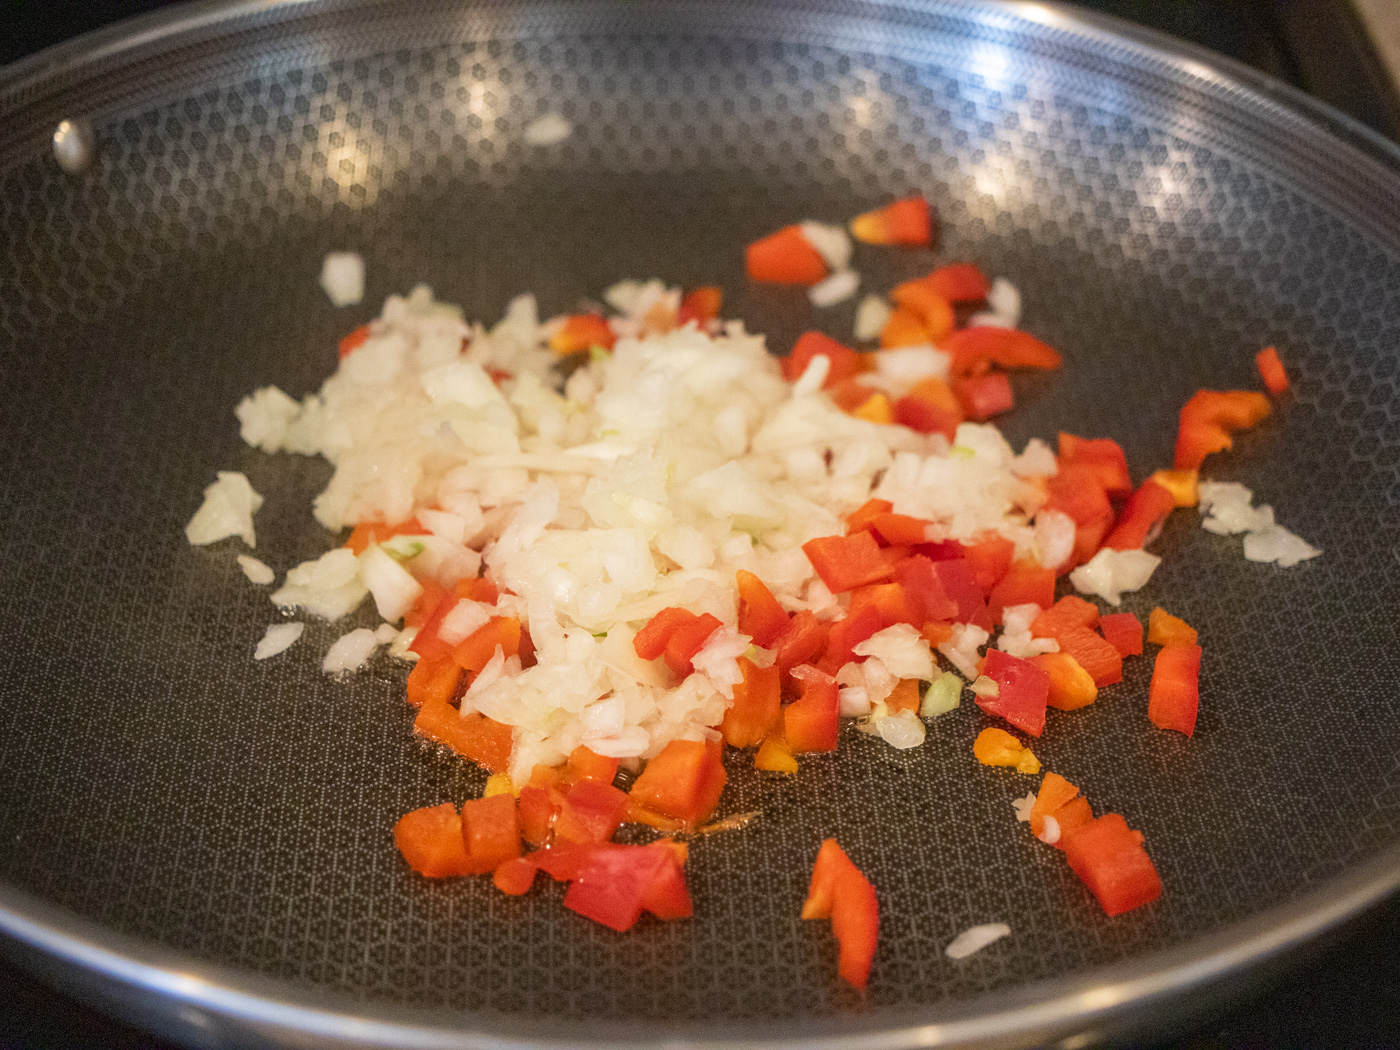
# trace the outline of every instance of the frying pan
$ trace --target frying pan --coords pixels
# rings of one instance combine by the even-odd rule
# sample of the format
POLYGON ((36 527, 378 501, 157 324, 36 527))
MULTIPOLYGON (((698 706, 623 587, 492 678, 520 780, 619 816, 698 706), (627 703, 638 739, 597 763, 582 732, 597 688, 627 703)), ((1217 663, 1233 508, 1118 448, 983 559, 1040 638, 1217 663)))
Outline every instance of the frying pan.
POLYGON ((1285 953, 1391 892, 1400 880, 1400 647, 1396 646, 1400 331, 1400 170, 1391 148, 1277 85, 1043 5, 949 0, 460 4, 308 1, 199 4, 37 56, 0 80, 0 478, 0 926, 29 965, 176 1038, 208 1045, 1023 1045, 1124 1036, 1254 979, 1285 953), (1177 409, 1195 388, 1253 386, 1253 351, 1275 343, 1292 369, 1294 391, 1210 473, 1245 483, 1325 555, 1288 571, 1253 564, 1182 512, 1167 523, 1158 575, 1124 607, 1143 615, 1160 602, 1201 630, 1203 713, 1193 740, 1154 730, 1145 717, 1148 660, 1087 710, 1055 718, 1037 749, 1041 759, 1143 831, 1167 890, 1161 902, 1109 921, 1058 858, 1015 825, 1009 803, 1029 785, 970 758, 980 716, 969 705, 934 722, 924 747, 904 753, 856 735, 788 780, 764 779, 731 755, 728 812, 760 811, 750 828, 697 842, 688 868, 697 917, 616 935, 561 909, 554 886, 508 900, 480 879, 427 883, 402 866, 387 831, 408 808, 477 794, 483 775, 414 741, 399 668, 384 664, 347 683, 320 675, 318 658, 343 625, 314 624, 285 657, 254 665, 250 650, 277 613, 223 547, 189 548, 181 531, 216 469, 242 469, 263 495, 257 553, 280 571, 334 543, 308 514, 326 465, 242 447, 230 407, 259 384, 310 392, 333 367, 335 339, 420 280, 487 321, 524 289, 558 313, 626 275, 724 285, 728 309, 783 348, 808 325, 849 337, 850 306, 814 315, 801 296, 744 283, 738 246, 787 221, 848 215, 918 189, 943 216, 938 252, 861 256, 866 286, 878 289, 944 259, 973 259, 1023 289, 1026 327, 1064 351, 1064 372, 1025 384, 1004 429, 1014 444, 1061 429, 1119 439, 1137 476, 1170 461, 1177 409), (879 888, 883 936, 865 999, 838 984, 829 932, 795 920, 818 841, 834 834, 879 888), (370 271, 365 305, 334 311, 314 283, 326 250, 361 250, 370 271), (63 118, 89 120, 98 149, 85 173, 60 171, 47 140, 63 118), (965 927, 1007 921, 1012 937, 958 964, 941 951, 965 927), (552 109, 576 126, 563 145, 526 148, 522 126, 552 109))

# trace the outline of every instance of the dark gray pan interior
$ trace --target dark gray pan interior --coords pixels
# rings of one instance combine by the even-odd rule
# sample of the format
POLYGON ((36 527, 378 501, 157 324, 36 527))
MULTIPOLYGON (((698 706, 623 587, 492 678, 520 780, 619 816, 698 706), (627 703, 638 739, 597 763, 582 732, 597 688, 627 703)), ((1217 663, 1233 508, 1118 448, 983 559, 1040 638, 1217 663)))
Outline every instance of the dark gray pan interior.
POLYGON ((1397 642, 1400 433, 1400 179, 1382 150, 1348 143, 1269 91, 1035 7, 966 2, 384 4, 321 1, 199 8, 141 42, 20 69, 0 83, 0 879, 11 919, 33 905, 225 981, 331 1009, 509 1038, 884 1038, 908 1026, 1042 1002, 1121 974, 1162 974, 1243 929, 1301 922, 1369 870, 1374 894, 1400 865, 1400 652, 1397 642), (1248 485, 1325 556, 1288 571, 1244 562, 1239 539, 1210 536, 1184 511, 1167 525, 1158 576, 1124 606, 1142 616, 1161 603, 1201 630, 1202 717, 1194 740, 1155 730, 1145 718, 1149 658, 1085 712, 1054 714, 1036 754, 1145 834, 1167 892, 1154 906, 1108 921, 1061 859, 1015 824, 1010 804, 1030 781, 976 765, 969 745, 985 721, 970 703, 933 724, 924 748, 902 753, 851 732, 836 755, 806 759, 795 779, 767 779, 731 755, 727 812, 762 811, 752 827, 695 842, 689 872, 697 916, 617 935, 561 909, 554 885, 511 900, 478 878, 431 884, 405 869, 388 831, 406 809, 478 794, 485 775, 414 740, 399 665, 344 682, 322 676, 318 659, 340 628, 313 625, 286 657, 254 665, 251 648, 278 613, 237 568, 233 544, 192 549, 181 532, 216 469, 242 469, 265 497, 257 553, 280 572, 335 542, 308 514, 326 465, 242 447, 231 407, 259 384, 306 394, 334 367, 336 339, 418 281, 490 322, 516 292, 534 290, 546 314, 568 309, 623 276, 724 285, 727 308, 784 350, 805 326, 849 338, 852 308, 813 313, 800 293, 745 284, 741 245, 791 220, 837 220, 911 190, 926 193, 943 217, 937 252, 859 251, 856 265, 875 290, 946 260, 971 259, 1023 289, 1026 327, 1064 351, 1063 372, 1019 381, 1012 442, 1065 430, 1119 439, 1137 477, 1171 460, 1177 409, 1195 388, 1254 386, 1253 352, 1276 343, 1295 381, 1275 415, 1208 470, 1248 485), (837 982, 829 929, 796 919, 819 840, 834 834, 880 891, 883 936, 865 1001, 837 982), (315 282, 323 253, 346 247, 365 254, 370 279, 364 306, 335 311, 315 282), (54 122, 90 116, 101 148, 91 172, 67 176, 46 152, 54 122), (1008 921, 1013 937, 960 964, 941 951, 966 926, 1008 921), (521 144, 522 126, 549 109, 574 122, 573 138, 543 150, 521 144))

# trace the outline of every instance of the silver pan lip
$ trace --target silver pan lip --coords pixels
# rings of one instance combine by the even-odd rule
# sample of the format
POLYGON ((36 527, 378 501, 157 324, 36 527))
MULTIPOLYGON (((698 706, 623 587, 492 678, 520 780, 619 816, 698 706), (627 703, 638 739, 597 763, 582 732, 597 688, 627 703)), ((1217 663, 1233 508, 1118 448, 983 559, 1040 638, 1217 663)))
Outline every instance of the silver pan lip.
MULTIPOLYGON (((753 1025, 728 1033, 711 1026, 647 1031, 645 1027, 599 1024, 590 1032, 566 1022, 515 1022, 494 1027, 464 1028, 460 1015, 370 1006, 331 994, 309 994, 113 932, 0 882, 0 934, 13 940, 10 950, 40 952, 36 968, 184 1041, 218 1033, 235 1045, 252 1040, 302 1047, 417 1047, 447 1050, 523 1050, 541 1047, 600 1048, 620 1045, 675 1048, 820 1047, 829 1050, 894 1050, 907 1047, 1015 1047, 1053 1044, 1069 1050, 1191 1012, 1185 996, 1214 994, 1221 1001, 1270 964, 1281 964, 1311 942, 1400 891, 1400 844, 1286 903, 1179 946, 1069 978, 1044 982, 946 1007, 911 1011, 872 1026, 858 1018, 821 1020, 820 1027, 786 1022, 781 1031, 753 1025)), ((866 0, 870 5, 909 10, 934 5, 1016 18, 1064 32, 1086 43, 1124 50, 1215 95, 1248 98, 1296 121, 1318 127, 1393 172, 1400 171, 1400 146, 1309 95, 1217 53, 1106 15, 1028 0, 866 0)), ((18 98, 64 75, 195 31, 208 31, 245 17, 318 5, 322 0, 196 0, 90 32, 0 68, 0 97, 18 98)))
POLYGON ((1285 964, 1290 954, 1384 900, 1400 886, 1399 846, 1295 900, 1184 945, 1068 979, 1046 982, 973 1000, 955 1007, 912 1012, 876 1027, 862 1026, 859 1018, 783 1024, 782 1030, 751 1026, 729 1033, 699 1024, 656 1032, 654 1026, 599 1024, 592 1032, 568 1022, 516 1023, 470 1028, 460 1015, 370 1007, 335 995, 302 993, 116 934, 13 888, 0 885, 0 932, 43 955, 60 976, 81 974, 103 999, 164 1031, 186 1037, 217 1031, 235 1046, 246 1040, 300 1047, 355 1046, 436 1050, 518 1050, 546 1047, 586 1049, 620 1046, 699 1050, 818 1047, 828 1050, 895 1050, 918 1047, 1020 1047, 1054 1045, 1070 1050, 1158 1023, 1178 1023, 1192 1011, 1184 996, 1214 994, 1223 1002, 1245 977, 1270 963, 1285 964))

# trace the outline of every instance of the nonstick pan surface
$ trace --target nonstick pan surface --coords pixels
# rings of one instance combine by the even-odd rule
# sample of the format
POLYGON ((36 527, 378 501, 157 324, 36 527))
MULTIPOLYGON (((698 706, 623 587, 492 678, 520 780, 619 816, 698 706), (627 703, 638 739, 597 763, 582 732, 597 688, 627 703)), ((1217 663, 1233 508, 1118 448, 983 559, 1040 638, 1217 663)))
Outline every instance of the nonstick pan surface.
POLYGON ((1127 1031, 1195 1003, 1391 891, 1400 879, 1400 650, 1397 645, 1400 430, 1400 168, 1390 149, 1280 87, 1037 5, 949 2, 399 4, 314 1, 198 5, 38 56, 0 78, 0 703, 0 925, 49 972, 189 1041, 459 1045, 647 1042, 1014 1045, 1127 1031), (724 285, 727 308, 781 349, 811 324, 849 338, 851 307, 813 314, 802 295, 745 283, 740 246, 803 217, 834 221, 912 190, 925 192, 943 216, 938 252, 861 255, 857 265, 875 290, 944 260, 971 259, 1022 288, 1027 328, 1064 351, 1065 370, 1025 384, 1004 429, 1014 444, 1061 429, 1119 439, 1137 476, 1170 461, 1178 406, 1197 388, 1254 386, 1253 352, 1277 344, 1295 379, 1278 412, 1209 470, 1245 484, 1326 554, 1289 571, 1251 564, 1183 512, 1168 522, 1157 576, 1124 606, 1142 616, 1159 602, 1201 629, 1203 711, 1193 740, 1156 731, 1144 716, 1150 660, 1138 660, 1093 708, 1053 720, 1036 754, 1144 832, 1167 891, 1160 903, 1109 921, 1058 857, 1014 824, 1010 804, 1029 784, 971 759, 980 716, 970 704, 934 723, 924 747, 905 753, 856 735, 788 780, 763 779, 732 755, 727 811, 762 813, 749 828, 697 842, 688 868, 697 916, 617 935, 561 909, 555 886, 509 900, 478 879, 429 884, 404 868, 388 830, 408 808, 477 795, 484 775, 413 740, 401 668, 386 663, 347 683, 320 674, 319 656, 343 626, 313 625, 285 658, 254 665, 251 649, 277 612, 240 574, 231 545, 192 549, 181 532, 216 469, 242 469, 265 498, 256 553, 280 572, 333 543, 308 514, 329 473, 321 461, 255 454, 240 443, 231 406, 269 381, 300 397, 334 367, 336 339, 420 280, 488 322, 526 289, 554 314, 626 276, 724 285), (883 933, 867 998, 839 985, 828 930, 796 919, 818 841, 834 834, 879 888, 883 933), (368 259, 366 304, 335 311, 315 283, 323 253, 348 247, 368 259), (72 116, 92 121, 99 150, 87 173, 65 174, 47 152, 53 125, 72 116), (942 950, 965 927, 1007 921, 1012 937, 959 964, 942 950), (552 109, 577 128, 562 146, 525 147, 522 126, 552 109))

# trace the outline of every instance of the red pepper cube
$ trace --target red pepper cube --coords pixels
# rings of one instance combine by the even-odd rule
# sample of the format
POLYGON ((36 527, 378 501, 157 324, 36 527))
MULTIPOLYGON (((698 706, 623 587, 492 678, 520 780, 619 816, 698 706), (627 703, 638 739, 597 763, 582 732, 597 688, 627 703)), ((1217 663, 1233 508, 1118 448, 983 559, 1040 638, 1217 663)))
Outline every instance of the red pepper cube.
POLYGON ((972 326, 955 332, 941 343, 941 349, 951 354, 950 373, 954 378, 985 373, 992 365, 1007 369, 1018 368, 1057 369, 1062 365, 1062 358, 1055 350, 1028 333, 1019 330, 988 326, 972 326))
POLYGON ((978 582, 972 563, 966 558, 933 562, 933 567, 944 593, 957 604, 957 612, 953 619, 959 622, 972 624, 990 632, 994 625, 986 605, 985 591, 978 582))
POLYGON ((696 614, 680 607, 668 607, 659 611, 639 630, 634 638, 633 646, 638 657, 645 660, 653 660, 661 657, 672 634, 680 627, 692 623, 696 618, 696 614))
POLYGON ((524 840, 532 846, 539 847, 545 846, 551 840, 554 824, 561 807, 562 797, 557 790, 527 785, 521 789, 518 802, 518 819, 524 840))
POLYGON ((1185 645, 1170 645, 1160 650, 1156 657, 1149 693, 1148 715, 1151 722, 1159 728, 1182 732, 1189 737, 1193 735, 1199 707, 1199 672, 1202 650, 1198 644, 1185 645))
POLYGON ((515 896, 523 895, 531 888, 538 868, 530 858, 519 857, 504 862, 493 871, 493 883, 501 892, 515 896))
POLYGON ((810 610, 800 610, 792 616, 787 630, 776 642, 776 663, 785 682, 793 667, 816 661, 826 649, 829 630, 828 625, 818 620, 810 610))
POLYGON ((844 380, 853 377, 863 370, 861 358, 857 352, 820 332, 812 330, 800 336, 787 356, 779 360, 783 375, 789 382, 795 382, 802 376, 813 359, 818 356, 827 356, 829 363, 829 369, 823 387, 832 387, 844 380))
POLYGON ((1086 439, 1061 431, 1058 436, 1060 466, 1071 464, 1092 467, 1105 491, 1112 497, 1126 496, 1133 491, 1125 453, 1118 443, 1109 438, 1086 439))
POLYGON ((952 620, 959 612, 959 605, 945 593, 932 560, 916 553, 903 561, 895 569, 895 579, 904 589, 906 598, 916 611, 920 628, 926 622, 952 620))
POLYGON ((586 780, 580 780, 568 789, 555 821, 554 830, 556 841, 584 844, 607 842, 622 823, 626 813, 628 801, 627 793, 609 784, 586 780))
POLYGON ((722 306, 723 296, 722 288, 716 286, 701 286, 689 291, 682 297, 677 316, 677 324, 682 326, 691 321, 697 322, 702 328, 709 321, 718 317, 722 306))
POLYGON ((1044 608, 1053 602, 1056 577, 1053 570, 1030 561, 1012 562, 1008 571, 992 589, 988 599, 988 612, 994 622, 1001 623, 1004 608, 1008 606, 1032 603, 1044 608))
POLYGON ((456 808, 451 802, 414 810, 401 817, 393 829, 395 844, 411 868, 422 875, 435 878, 474 873, 463 840, 461 820, 456 808))
POLYGON ((1289 380, 1278 353, 1275 347, 1269 346, 1260 351, 1255 358, 1257 368, 1263 382, 1269 393, 1277 396, 1286 392, 1289 387, 1289 380))
POLYGON ((1112 508, 1097 469, 1093 465, 1079 464, 1062 465, 1058 473, 1048 480, 1049 497, 1046 504, 1047 508, 1065 513, 1079 525, 1094 523, 1112 513, 1112 508))
POLYGON ((998 694, 993 697, 978 697, 976 703, 987 713, 1000 717, 1028 734, 1039 737, 1044 728, 1051 677, 1043 668, 1029 661, 1012 656, 998 649, 988 649, 983 667, 983 674, 998 684, 998 694))
POLYGON ((1117 649, 1122 656, 1140 655, 1143 651, 1143 626, 1131 611, 1101 616, 1098 626, 1105 639, 1117 649))
POLYGON ((922 195, 895 201, 881 208, 862 213, 851 220, 849 226, 852 235, 856 240, 873 245, 897 245, 911 247, 928 247, 931 241, 934 222, 930 207, 922 195))
POLYGON ((752 573, 739 569, 736 575, 738 595, 738 632, 751 637, 755 645, 769 649, 783 634, 789 625, 790 617, 760 578, 752 573))
POLYGON ((672 740, 660 753, 650 760, 631 788, 629 799, 631 803, 691 826, 701 823, 713 812, 727 779, 721 756, 722 744, 718 741, 672 740))
POLYGON ((801 683, 802 695, 784 709, 783 735, 793 753, 833 751, 837 748, 839 724, 839 698, 837 682, 833 677, 810 665, 804 665, 793 669, 793 677, 801 683))
POLYGON ((1099 609, 1093 603, 1074 595, 1066 595, 1052 605, 1047 606, 1035 619, 1031 625, 1031 631, 1034 637, 1057 638, 1060 631, 1070 627, 1094 628, 1100 621, 1099 609))
POLYGON ((1064 854, 1071 867, 1094 894, 1109 917, 1119 915, 1157 899, 1162 893, 1162 883, 1154 865, 1142 846, 1141 835, 1130 830, 1123 817, 1115 813, 1107 813, 1088 824, 1078 828, 1063 841, 1064 854))
POLYGON ((434 701, 446 705, 454 698, 462 673, 461 668, 450 658, 429 659, 421 656, 408 675, 407 688, 407 700, 410 705, 420 707, 426 702, 434 701))
POLYGON ((853 650, 855 646, 871 637, 884 627, 880 612, 874 605, 867 603, 857 608, 853 601, 852 610, 848 615, 831 623, 829 628, 826 651, 819 666, 828 674, 834 675, 839 668, 854 659, 853 650))
POLYGON ((520 837, 515 798, 510 794, 504 793, 463 803, 461 814, 461 833, 466 848, 470 874, 483 874, 492 872, 503 863, 520 856, 520 837))
POLYGON ((1070 626, 1059 631, 1055 636, 1061 651, 1073 656, 1090 675, 1099 689, 1122 680, 1122 658, 1117 649, 1096 632, 1086 627, 1070 626))
POLYGON ((828 273, 826 261, 807 239, 800 226, 795 224, 784 227, 773 233, 749 244, 746 249, 746 271, 749 278, 756 281, 785 284, 812 285, 824 279, 828 273))
POLYGON ((720 729, 727 743, 735 747, 746 747, 760 745, 781 718, 781 670, 776 663, 761 669, 742 656, 738 661, 743 677, 743 681, 733 687, 733 702, 725 713, 720 729))
POLYGON ((858 989, 865 989, 878 940, 878 903, 873 886, 850 860, 834 839, 823 840, 814 866, 807 899, 800 914, 803 919, 830 918, 839 949, 838 972, 843 979, 858 989))
POLYGON ((480 672, 493 657, 497 649, 501 649, 505 659, 518 654, 521 640, 521 623, 514 617, 495 616, 452 649, 452 659, 465 670, 474 674, 480 672))
POLYGON ((971 376, 954 379, 951 386, 962 407, 967 418, 980 422, 1014 409, 1014 394, 1008 375, 1002 372, 988 372, 979 376, 971 376))
POLYGON ((413 729, 429 739, 447 746, 492 772, 503 772, 507 770, 513 746, 513 728, 474 712, 463 715, 448 702, 436 699, 428 699, 420 706, 413 729))
POLYGON ((1177 470, 1198 469, 1206 456, 1232 447, 1231 432, 1252 427, 1272 413, 1266 396, 1255 391, 1222 391, 1200 390, 1195 393, 1181 409, 1174 465, 1177 470))
POLYGON ((892 576, 899 559, 891 556, 880 548, 875 538, 870 532, 861 530, 845 537, 833 536, 811 539, 801 547, 824 583, 833 594, 842 593, 870 583, 882 582, 892 576))
POLYGON ((1113 528, 1103 541, 1103 546, 1114 550, 1140 549, 1155 536, 1161 525, 1176 506, 1176 499, 1173 493, 1150 477, 1129 498, 1113 528))
POLYGON ((717 630, 723 626, 721 621, 710 613, 703 613, 673 631, 667 641, 664 655, 667 665, 679 677, 687 676, 693 672, 692 659, 704 646, 709 637, 717 630))

